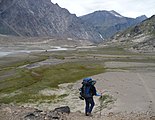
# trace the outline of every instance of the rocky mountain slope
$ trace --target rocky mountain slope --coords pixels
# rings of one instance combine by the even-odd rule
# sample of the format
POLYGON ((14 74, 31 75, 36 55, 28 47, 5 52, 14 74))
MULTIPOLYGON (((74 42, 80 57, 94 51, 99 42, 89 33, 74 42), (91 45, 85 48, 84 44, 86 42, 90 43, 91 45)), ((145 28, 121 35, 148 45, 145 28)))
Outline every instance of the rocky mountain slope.
POLYGON ((132 50, 134 50, 142 52, 155 52, 155 15, 153 15, 153 16, 147 19, 134 27, 132 27, 122 32, 117 34, 113 37, 112 41, 119 44, 125 44, 129 46, 127 47, 131 47, 132 50))
POLYGON ((65 9, 58 6, 58 4, 54 4, 49 0, 0 0, 0 34, 5 34, 22 36, 31 37, 41 37, 48 36, 58 38, 62 38, 67 39, 65 38, 80 39, 86 39, 94 42, 98 42, 102 41, 102 39, 100 35, 96 32, 94 28, 89 25, 83 23, 76 15, 72 14, 70 14, 68 10, 65 9))
POLYGON ((102 36, 104 38, 108 38, 112 36, 116 33, 120 31, 124 30, 131 26, 135 25, 140 22, 146 19, 147 17, 145 15, 135 18, 137 19, 125 17, 116 12, 112 10, 113 11, 107 11, 103 10, 105 11, 96 11, 87 15, 81 16, 80 18, 85 22, 93 25, 102 36))

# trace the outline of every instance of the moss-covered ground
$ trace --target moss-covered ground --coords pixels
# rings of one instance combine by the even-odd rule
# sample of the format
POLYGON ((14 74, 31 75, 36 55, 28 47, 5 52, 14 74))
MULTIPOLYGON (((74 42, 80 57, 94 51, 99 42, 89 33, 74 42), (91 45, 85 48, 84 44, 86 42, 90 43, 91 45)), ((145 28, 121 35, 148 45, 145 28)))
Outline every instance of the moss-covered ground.
POLYGON ((37 54, 32 54, 27 57, 20 58, 16 57, 5 57, 0 59, 0 76, 1 76, 5 75, 11 71, 14 73, 10 76, 2 78, 0 77, 0 103, 30 103, 46 101, 51 101, 57 98, 62 98, 68 95, 65 94, 59 96, 55 95, 50 96, 38 94, 40 90, 48 89, 57 88, 59 84, 75 82, 85 77, 87 77, 105 72, 106 70, 103 64, 108 61, 132 62, 148 62, 155 63, 155 56, 144 54, 133 53, 125 51, 121 48, 115 47, 105 47, 107 48, 98 47, 100 48, 81 49, 70 51, 45 52, 37 54), (52 65, 45 65, 32 69, 22 68, 18 67, 28 64, 32 64, 37 62, 46 60, 47 59, 56 59, 64 61, 63 63, 52 65))

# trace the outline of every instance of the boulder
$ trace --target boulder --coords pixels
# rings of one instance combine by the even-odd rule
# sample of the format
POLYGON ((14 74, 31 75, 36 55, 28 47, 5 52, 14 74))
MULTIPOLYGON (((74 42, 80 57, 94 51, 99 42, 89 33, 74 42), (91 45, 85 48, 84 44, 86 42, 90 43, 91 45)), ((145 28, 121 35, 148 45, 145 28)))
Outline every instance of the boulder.
POLYGON ((64 106, 64 107, 55 108, 54 111, 62 113, 68 113, 69 115, 70 111, 70 108, 68 106, 64 106))

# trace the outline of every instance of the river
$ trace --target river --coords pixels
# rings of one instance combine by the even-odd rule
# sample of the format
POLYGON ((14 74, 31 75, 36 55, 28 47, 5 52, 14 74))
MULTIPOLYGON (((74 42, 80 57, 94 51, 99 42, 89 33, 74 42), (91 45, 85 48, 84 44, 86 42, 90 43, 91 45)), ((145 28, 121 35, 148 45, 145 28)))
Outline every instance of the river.
POLYGON ((0 57, 1 57, 11 54, 24 53, 38 52, 49 51, 61 51, 68 50, 68 48, 56 47, 55 48, 44 50, 9 50, 5 51, 1 49, 0 53, 0 57))

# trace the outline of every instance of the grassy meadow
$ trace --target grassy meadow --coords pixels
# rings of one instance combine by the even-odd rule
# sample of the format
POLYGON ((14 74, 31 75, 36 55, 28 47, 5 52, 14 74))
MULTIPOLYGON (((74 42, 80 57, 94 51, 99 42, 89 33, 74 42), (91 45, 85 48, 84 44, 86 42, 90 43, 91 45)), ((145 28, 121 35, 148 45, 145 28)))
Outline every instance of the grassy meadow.
POLYGON ((108 47, 104 48, 100 47, 101 48, 81 49, 70 51, 65 51, 45 52, 33 54, 29 54, 28 56, 16 57, 6 57, 0 58, 0 103, 6 103, 4 104, 15 103, 32 103, 46 101, 51 101, 58 98, 62 98, 67 96, 66 94, 62 95, 52 95, 50 96, 38 94, 40 90, 49 89, 55 88, 59 88, 58 86, 59 84, 76 82, 77 80, 81 80, 82 78, 106 72, 106 68, 104 67, 104 63, 108 61, 134 62, 148 62, 155 63, 155 56, 151 56, 146 54, 131 53, 126 51, 121 48, 113 47, 108 47), (25 67, 19 67, 28 64, 30 65, 34 63, 39 62, 46 60, 46 59, 53 60, 59 60, 63 61, 63 63, 47 65, 43 65, 39 67, 29 69, 25 67))

